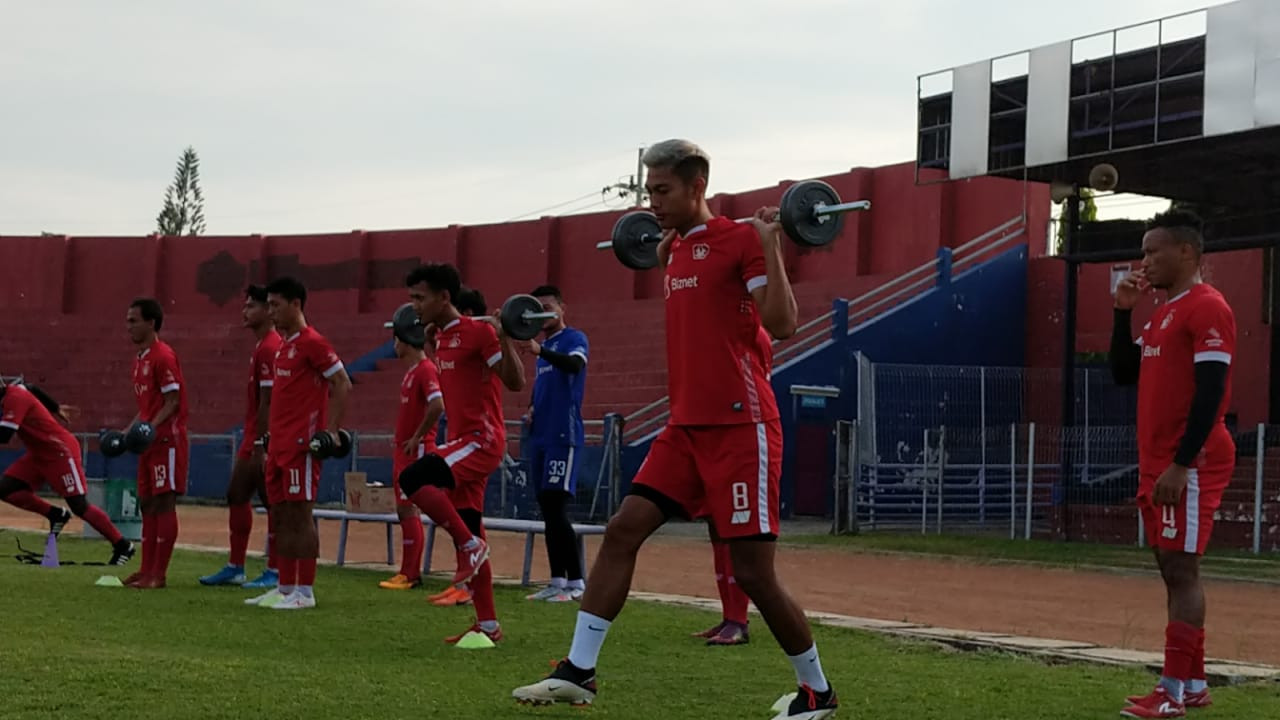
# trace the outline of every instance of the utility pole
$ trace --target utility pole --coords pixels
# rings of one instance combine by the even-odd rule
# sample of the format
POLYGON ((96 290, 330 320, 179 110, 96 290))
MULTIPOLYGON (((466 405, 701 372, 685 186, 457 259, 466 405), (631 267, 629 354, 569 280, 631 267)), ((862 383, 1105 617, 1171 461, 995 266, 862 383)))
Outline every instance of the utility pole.
POLYGON ((625 198, 627 194, 633 194, 633 207, 640 208, 644 206, 645 199, 644 182, 644 167, 643 158, 646 148, 640 147, 637 154, 637 160, 636 173, 625 182, 621 181, 603 188, 602 193, 607 194, 613 191, 617 191, 619 197, 625 198))
POLYGON ((646 148, 641 147, 638 149, 637 162, 637 166, 634 185, 635 199, 635 207, 642 207, 644 203, 644 169, 643 158, 646 148))

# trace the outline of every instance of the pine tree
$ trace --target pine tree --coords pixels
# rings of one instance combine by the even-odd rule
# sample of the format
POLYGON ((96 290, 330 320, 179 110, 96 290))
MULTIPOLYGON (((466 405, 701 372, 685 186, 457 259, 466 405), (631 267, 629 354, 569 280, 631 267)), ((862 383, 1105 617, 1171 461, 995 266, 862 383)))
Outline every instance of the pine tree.
POLYGON ((164 235, 202 235, 205 231, 204 206, 203 196, 199 181, 199 159, 193 147, 187 146, 178 162, 173 183, 166 190, 163 208, 157 218, 157 233, 164 235))

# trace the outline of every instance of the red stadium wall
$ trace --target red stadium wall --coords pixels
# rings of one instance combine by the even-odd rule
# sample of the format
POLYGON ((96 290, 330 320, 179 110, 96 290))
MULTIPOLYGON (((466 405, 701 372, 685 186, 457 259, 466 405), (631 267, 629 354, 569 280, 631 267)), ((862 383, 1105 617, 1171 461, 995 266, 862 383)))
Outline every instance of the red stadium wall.
MULTIPOLYGON (((1262 250, 1251 250, 1208 254, 1204 263, 1204 279, 1222 291, 1235 313, 1237 324, 1237 351, 1233 366, 1233 397, 1230 411, 1237 414, 1241 428, 1268 420, 1271 344, 1269 327, 1264 321, 1264 264, 1262 250)), ((1036 258, 1029 262, 1028 282, 1026 363, 1029 367, 1056 368, 1062 365, 1064 264, 1054 258, 1036 258)), ((1110 293, 1110 264, 1085 265, 1080 269, 1076 348, 1079 353, 1108 352, 1112 323, 1112 299, 1110 293)), ((1155 308, 1153 298, 1135 310, 1133 329, 1136 334, 1155 308)), ((1057 423, 1060 417, 1056 415, 1046 421, 1057 423)), ((1056 388, 1045 388, 1049 392, 1058 392, 1056 388)), ((1051 405, 1051 401, 1037 406, 1051 405)))
MULTIPOLYGON (((402 279, 407 270, 424 259, 457 263, 467 283, 482 289, 493 301, 549 280, 559 284, 573 302, 615 302, 656 297, 660 288, 656 273, 636 274, 622 268, 608 252, 595 251, 594 243, 606 238, 617 212, 496 225, 309 235, 217 237, 1 237, 6 261, 0 269, 0 306, 38 313, 100 316, 106 310, 122 312, 129 299, 139 295, 157 296, 170 313, 186 315, 234 315, 244 284, 281 274, 297 274, 312 290, 308 310, 317 315, 376 313, 383 316, 403 301, 402 279)), ((857 276, 897 274, 931 259, 938 248, 957 245, 1022 212, 1025 194, 1022 184, 991 178, 917 187, 912 163, 876 168, 861 168, 826 178, 846 198, 872 199, 873 211, 846 216, 842 238, 822 249, 788 248, 788 263, 797 282, 854 287, 857 276)), ((712 206, 725 214, 740 216, 777 199, 788 181, 774 187, 713 197, 712 206)), ((1033 187, 1030 207, 1048 206, 1041 188, 1033 187)))

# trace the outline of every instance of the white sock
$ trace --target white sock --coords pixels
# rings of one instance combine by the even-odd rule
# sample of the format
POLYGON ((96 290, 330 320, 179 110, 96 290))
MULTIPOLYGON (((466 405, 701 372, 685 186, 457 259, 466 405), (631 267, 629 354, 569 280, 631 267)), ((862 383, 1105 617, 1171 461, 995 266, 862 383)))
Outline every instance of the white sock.
POLYGON ((1206 679, 1192 679, 1187 682, 1186 690, 1193 693, 1200 693, 1206 691, 1208 687, 1206 679))
POLYGON ((461 549, 468 551, 472 550, 478 547, 480 542, 478 537, 473 535, 471 539, 465 543, 463 545, 461 549))
POLYGON ((595 669, 599 654, 612 622, 583 611, 579 611, 572 643, 568 658, 569 662, 579 669, 586 670, 595 669))
POLYGON ((313 590, 312 586, 297 586, 297 591, 302 595, 307 598, 313 597, 313 590))
POLYGON ((792 664, 796 673, 798 684, 807 686, 816 692, 821 693, 829 691, 830 686, 823 672, 815 644, 806 651, 798 655, 788 657, 792 664))
POLYGON ((568 580, 566 587, 571 590, 585 590, 585 582, 581 578, 576 580, 568 580))
POLYGON ((499 626, 498 620, 486 620, 479 622, 479 625, 483 631, 490 633, 495 632, 499 626))
POLYGON ((1162 676, 1159 682, 1160 685, 1165 688, 1170 697, 1171 697, 1179 702, 1183 702, 1185 685, 1184 681, 1173 678, 1162 676))
POLYGON ((566 586, 566 579, 562 577, 554 577, 550 579, 550 586, 554 588, 560 589, 564 589, 566 586))

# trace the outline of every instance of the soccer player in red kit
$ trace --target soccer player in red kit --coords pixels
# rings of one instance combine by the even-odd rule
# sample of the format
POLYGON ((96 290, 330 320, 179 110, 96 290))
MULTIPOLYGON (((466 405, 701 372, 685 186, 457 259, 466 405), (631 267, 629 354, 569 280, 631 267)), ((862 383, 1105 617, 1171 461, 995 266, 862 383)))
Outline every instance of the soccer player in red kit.
POLYGON ((1205 707, 1211 703, 1205 679, 1205 601, 1198 563, 1209 541, 1215 512, 1233 475, 1236 448, 1223 419, 1230 399, 1230 370, 1236 343, 1236 325, 1233 312, 1219 291, 1201 281, 1200 266, 1204 246, 1198 217, 1182 211, 1170 211, 1153 218, 1143 239, 1143 267, 1120 282, 1115 295, 1115 321, 1110 355, 1114 379, 1121 384, 1138 383, 1138 436, 1140 481, 1137 498, 1147 538, 1154 552, 1168 594, 1164 668, 1158 686, 1147 696, 1130 696, 1122 715, 1139 718, 1184 717, 1186 707, 1205 707), (1142 296, 1153 289, 1166 292, 1167 301, 1158 306, 1136 342, 1131 339, 1131 312, 1142 296))
MULTIPOLYGON (((710 512, 705 505, 695 517, 707 520, 713 552, 713 564, 717 588, 722 607, 722 621, 711 628, 692 634, 696 638, 705 639, 708 646, 729 646, 749 643, 748 597, 738 584, 734 574, 729 544, 716 535, 714 523, 710 519, 710 512)), ((770 381, 773 357, 772 338, 762 326, 758 332, 757 338, 762 354, 766 371, 766 381, 770 381)))
POLYGON ((401 384, 392 451, 392 474, 398 515, 403 538, 402 562, 399 573, 378 585, 385 589, 406 590, 422 586, 421 574, 425 537, 420 511, 400 488, 399 476, 411 463, 436 450, 436 425, 445 409, 436 365, 426 354, 426 333, 421 327, 413 331, 393 332, 394 353, 407 367, 401 384))
POLYGON ((307 293, 302 283, 291 277, 281 277, 266 286, 269 316, 283 339, 277 349, 266 440, 265 479, 271 511, 275 518, 279 585, 264 594, 244 601, 248 604, 280 610, 314 609, 316 602, 313 590, 319 546, 313 516, 322 464, 311 452, 310 441, 318 432, 328 432, 336 446, 352 383, 330 342, 308 324, 304 312, 307 293))
POLYGON ((249 360, 246 412, 242 443, 233 466, 227 492, 230 550, 228 564, 216 573, 198 579, 203 585, 239 585, 253 589, 274 587, 279 583, 269 504, 266 495, 264 471, 265 452, 262 439, 266 434, 271 392, 275 376, 274 369, 275 355, 281 340, 269 318, 266 287, 251 284, 246 290, 242 313, 242 324, 254 333, 257 341, 249 360), (252 498, 256 492, 268 512, 268 556, 265 571, 254 580, 246 582, 245 563, 253 522, 252 498))
POLYGON ((657 220, 664 229, 657 253, 664 270, 666 342, 670 404, 670 422, 653 444, 617 514, 610 521, 582 601, 569 654, 545 680, 512 691, 521 702, 588 704, 596 697, 595 667, 606 633, 626 602, 638 551, 647 538, 673 516, 690 516, 705 506, 717 536, 728 542, 736 580, 758 609, 795 668, 800 693, 777 718, 815 720, 831 716, 837 707, 836 695, 823 673, 805 614, 781 586, 774 572, 778 519, 782 437, 779 415, 758 333, 762 325, 775 338, 787 338, 795 332, 797 308, 784 267, 776 208, 762 208, 748 224, 713 215, 705 201, 710 162, 701 149, 686 140, 669 140, 650 147, 642 158, 649 169, 646 185, 657 220))
POLYGON ((7 444, 15 434, 22 442, 27 451, 4 471, 0 481, 0 500, 49 519, 51 533, 58 535, 74 513, 112 544, 113 550, 109 565, 125 565, 135 552, 133 544, 125 539, 103 511, 86 500, 87 489, 78 440, 58 421, 70 422, 77 414, 76 408, 59 404, 37 387, 18 383, 7 385, 0 381, 0 445, 7 444), (65 500, 70 510, 53 507, 34 493, 46 483, 65 500))
MULTIPOLYGON (((449 441, 409 465, 398 478, 402 492, 442 529, 451 535, 457 551, 457 565, 453 585, 468 584, 476 607, 476 621, 468 631, 483 633, 496 642, 502 638, 494 604, 489 550, 481 521, 488 477, 499 467, 505 454, 506 438, 501 400, 502 385, 518 393, 525 385, 524 367, 512 340, 504 335, 495 317, 463 317, 452 303, 461 286, 458 270, 449 264, 428 264, 414 269, 406 279, 409 296, 422 323, 436 326, 436 357, 448 420, 449 441)), ((455 643, 468 633, 446 638, 446 643, 455 643)))
POLYGON ((165 588, 167 571, 179 530, 175 500, 186 491, 189 450, 187 432, 188 407, 186 390, 177 356, 171 347, 158 337, 164 320, 161 305, 153 298, 139 298, 132 302, 127 312, 126 322, 131 341, 139 348, 133 370, 133 386, 139 409, 133 423, 146 422, 154 428, 154 440, 138 458, 138 492, 143 518, 142 569, 125 580, 124 585, 141 589, 165 588))

